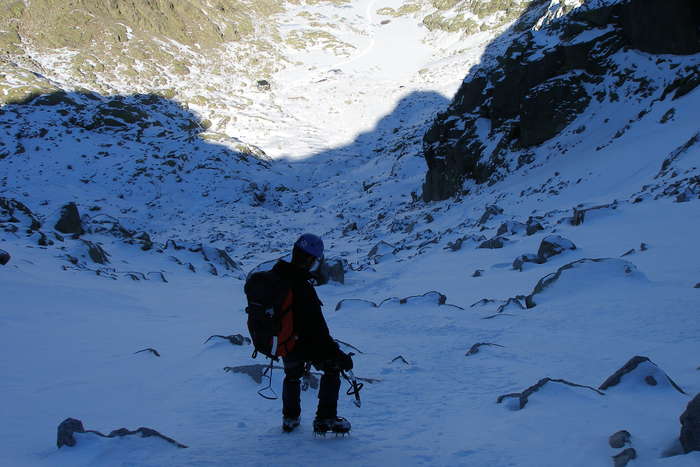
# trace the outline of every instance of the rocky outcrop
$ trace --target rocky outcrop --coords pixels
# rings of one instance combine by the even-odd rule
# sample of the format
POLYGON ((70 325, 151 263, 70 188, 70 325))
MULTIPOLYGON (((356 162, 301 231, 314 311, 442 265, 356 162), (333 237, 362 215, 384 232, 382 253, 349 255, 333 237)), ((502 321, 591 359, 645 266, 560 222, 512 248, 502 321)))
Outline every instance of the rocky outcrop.
POLYGON ((158 437, 180 448, 186 448, 188 447, 178 442, 173 439, 163 435, 157 431, 150 428, 142 427, 132 431, 125 428, 114 430, 107 435, 95 430, 85 430, 83 424, 80 420, 72 418, 67 418, 58 426, 57 433, 57 447, 60 448, 64 446, 72 447, 76 446, 77 442, 74 435, 76 433, 91 433, 104 438, 113 438, 137 435, 142 438, 153 437, 158 437))
POLYGON ((7 251, 0 249, 0 265, 5 265, 10 261, 11 257, 11 256, 7 251))
POLYGON ((700 451, 700 394, 697 394, 691 401, 681 416, 680 421, 682 426, 680 436, 680 441, 683 448, 686 453, 693 451, 700 451))
POLYGON ((540 144, 557 135, 572 122, 587 108, 593 97, 606 94, 604 81, 610 78, 622 84, 628 77, 614 69, 608 61, 615 54, 628 48, 656 54, 693 54, 700 51, 700 36, 697 25, 700 21, 700 5, 694 0, 631 0, 624 2, 605 2, 585 4, 563 18, 553 21, 538 31, 527 30, 515 38, 505 53, 496 46, 492 52, 487 51, 481 65, 466 78, 447 110, 439 114, 424 137, 424 154, 428 168, 422 194, 424 201, 442 200, 459 193, 466 178, 481 183, 497 177, 497 169, 509 170, 509 162, 504 159, 505 152, 540 144), (480 132, 477 128, 489 128, 488 132, 480 132))
POLYGON ((81 218, 76 204, 72 202, 65 205, 61 208, 61 213, 60 218, 55 225, 56 230, 64 234, 71 234, 80 235, 84 232, 81 221, 81 218))

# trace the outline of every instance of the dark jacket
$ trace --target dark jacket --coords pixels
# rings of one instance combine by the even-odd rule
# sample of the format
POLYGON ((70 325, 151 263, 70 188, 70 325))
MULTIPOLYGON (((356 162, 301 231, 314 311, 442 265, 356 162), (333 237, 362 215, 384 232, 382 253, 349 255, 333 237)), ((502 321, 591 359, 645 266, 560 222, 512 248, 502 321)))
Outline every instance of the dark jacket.
POLYGON ((312 277, 310 273, 301 269, 290 263, 280 260, 275 265, 272 270, 291 286, 293 296, 292 307, 294 315, 294 332, 298 335, 299 339, 293 352, 303 360, 312 361, 319 361, 335 359, 338 355, 338 346, 331 336, 321 309, 322 303, 318 297, 314 288, 310 281, 312 277))

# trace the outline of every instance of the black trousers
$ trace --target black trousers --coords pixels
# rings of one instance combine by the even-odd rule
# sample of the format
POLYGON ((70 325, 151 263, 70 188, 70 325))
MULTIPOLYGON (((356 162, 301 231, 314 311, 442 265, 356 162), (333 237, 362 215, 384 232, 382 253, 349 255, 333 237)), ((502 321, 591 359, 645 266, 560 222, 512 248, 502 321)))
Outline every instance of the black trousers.
MULTIPOLYGON (((301 381, 307 361, 293 352, 283 358, 285 375, 282 394, 283 404, 283 418, 298 418, 301 413, 300 395, 301 391, 301 381)), ((337 404, 340 386, 340 371, 336 362, 331 361, 325 362, 313 362, 314 367, 323 371, 318 392, 318 404, 316 418, 335 418, 337 414, 337 404)))

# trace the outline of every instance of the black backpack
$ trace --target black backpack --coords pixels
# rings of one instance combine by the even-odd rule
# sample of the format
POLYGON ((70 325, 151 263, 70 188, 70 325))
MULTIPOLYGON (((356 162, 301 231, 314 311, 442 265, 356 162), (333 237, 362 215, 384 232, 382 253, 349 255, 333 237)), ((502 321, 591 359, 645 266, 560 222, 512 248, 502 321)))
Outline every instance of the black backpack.
POLYGON ((251 339, 255 349, 253 357, 259 352, 274 360, 287 355, 294 347, 298 338, 294 331, 293 307, 293 294, 289 284, 273 271, 263 271, 251 274, 245 284, 244 289, 248 304, 246 311, 248 315, 247 323, 251 339))

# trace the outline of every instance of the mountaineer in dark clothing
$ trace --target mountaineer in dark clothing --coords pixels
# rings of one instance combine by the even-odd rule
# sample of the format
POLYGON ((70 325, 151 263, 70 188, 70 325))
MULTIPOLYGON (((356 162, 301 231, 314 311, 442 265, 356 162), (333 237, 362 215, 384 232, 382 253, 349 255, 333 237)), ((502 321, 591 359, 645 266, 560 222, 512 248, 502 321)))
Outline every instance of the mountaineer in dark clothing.
POLYGON ((300 381, 304 374, 307 362, 324 373, 320 381, 318 396, 319 401, 315 419, 313 423, 314 432, 319 433, 333 432, 338 433, 348 433, 352 425, 345 419, 337 416, 337 406, 340 384, 340 370, 352 370, 353 364, 351 356, 341 351, 331 336, 321 310, 322 304, 311 282, 312 276, 310 272, 323 257, 323 242, 318 236, 311 234, 303 234, 294 244, 291 263, 281 260, 271 270, 280 276, 291 288, 294 332, 298 338, 292 350, 283 357, 285 376, 282 395, 283 401, 283 431, 291 431, 299 425, 301 411, 300 400, 300 381))

